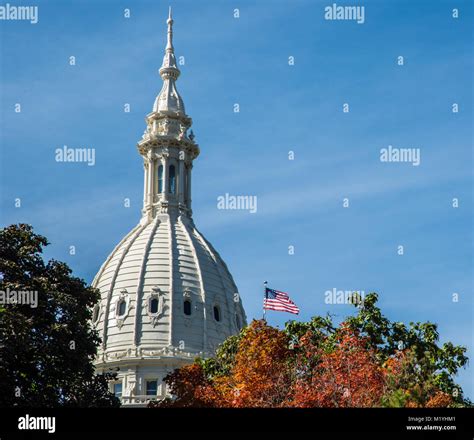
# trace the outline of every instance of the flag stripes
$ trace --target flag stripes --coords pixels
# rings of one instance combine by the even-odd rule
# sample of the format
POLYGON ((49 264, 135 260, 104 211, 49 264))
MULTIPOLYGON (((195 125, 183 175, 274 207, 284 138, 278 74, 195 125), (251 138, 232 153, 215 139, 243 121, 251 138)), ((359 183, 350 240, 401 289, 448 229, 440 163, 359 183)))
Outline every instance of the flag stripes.
POLYGON ((287 293, 268 288, 265 288, 265 296, 263 306, 264 310, 271 310, 287 312, 295 314, 298 314, 300 310, 296 305, 289 297, 287 293))

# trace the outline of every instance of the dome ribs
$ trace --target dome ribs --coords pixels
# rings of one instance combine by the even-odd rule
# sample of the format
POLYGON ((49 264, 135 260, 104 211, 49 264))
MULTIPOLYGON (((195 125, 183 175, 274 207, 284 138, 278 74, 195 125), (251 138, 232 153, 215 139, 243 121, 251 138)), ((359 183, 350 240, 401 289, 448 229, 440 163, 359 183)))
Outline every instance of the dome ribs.
MULTIPOLYGON (((135 241, 140 235, 142 231, 146 228, 146 225, 139 225, 133 229, 131 233, 115 248, 111 255, 110 259, 108 259, 104 265, 105 268, 107 262, 112 260, 112 257, 127 240, 128 236, 132 237, 123 249, 118 262, 115 268, 106 297, 106 302, 104 316, 103 334, 102 341, 102 348, 105 352, 107 346, 108 328, 110 305, 111 299, 113 295, 113 291, 115 286, 115 282, 120 268, 123 261, 128 251, 135 241), (131 234, 135 231, 134 235, 131 234)), ((98 275, 96 280, 100 280, 100 275, 98 275)))
POLYGON ((201 269, 200 265, 199 260, 196 254, 196 250, 193 243, 190 232, 188 231, 187 224, 180 219, 176 224, 177 226, 179 225, 184 232, 186 236, 189 246, 191 250, 197 271, 197 276, 199 281, 200 295, 201 300, 203 305, 203 351, 206 352, 208 351, 207 318, 206 301, 206 295, 203 282, 201 269))

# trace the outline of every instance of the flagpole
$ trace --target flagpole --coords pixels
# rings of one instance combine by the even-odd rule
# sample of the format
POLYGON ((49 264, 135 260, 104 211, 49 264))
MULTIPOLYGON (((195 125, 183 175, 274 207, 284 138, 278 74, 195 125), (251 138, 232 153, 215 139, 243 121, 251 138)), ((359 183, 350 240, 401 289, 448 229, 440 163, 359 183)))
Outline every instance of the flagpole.
MULTIPOLYGON (((264 300, 267 297, 266 292, 268 282, 266 281, 263 283, 264 287, 264 300)), ((263 308, 263 320, 266 321, 266 314, 265 303, 264 301, 263 308)))

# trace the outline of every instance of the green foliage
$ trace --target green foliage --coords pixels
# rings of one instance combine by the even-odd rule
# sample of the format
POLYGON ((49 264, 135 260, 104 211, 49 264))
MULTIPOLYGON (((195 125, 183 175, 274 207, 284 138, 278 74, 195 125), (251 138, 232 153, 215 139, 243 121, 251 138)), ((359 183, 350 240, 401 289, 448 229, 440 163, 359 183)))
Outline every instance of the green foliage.
MULTIPOLYGON (((412 322, 407 326, 400 322, 392 322, 384 316, 377 305, 378 297, 377 293, 370 293, 365 298, 363 302, 359 303, 356 298, 353 303, 357 309, 356 315, 346 318, 345 323, 359 334, 368 338, 369 346, 376 349, 377 355, 381 364, 398 353, 406 351, 410 353, 404 373, 400 379, 400 383, 393 384, 393 389, 389 390, 387 396, 382 404, 392 406, 403 406, 408 397, 398 387, 412 390, 411 398, 421 405, 425 405, 433 390, 437 389, 449 394, 453 397, 455 405, 471 405, 470 401, 464 397, 460 386, 456 385, 454 378, 460 368, 467 366, 466 347, 456 346, 449 342, 440 346, 437 325, 429 322, 424 323, 412 322)), ((331 350, 334 338, 323 338, 327 335, 336 335, 338 331, 333 325, 330 315, 323 317, 314 317, 307 323, 292 321, 286 323, 285 330, 292 341, 298 341, 306 332, 310 332, 314 344, 318 345, 318 341, 324 341, 324 349, 331 350)))
POLYGON ((321 317, 317 316, 312 318, 311 321, 307 322, 288 321, 285 325, 285 331, 289 337, 291 342, 295 344, 305 335, 309 333, 313 336, 314 342, 334 333, 336 329, 333 325, 331 316, 327 315, 326 317, 321 317))
POLYGON ((239 342, 247 330, 243 329, 238 335, 235 335, 228 338, 219 346, 214 357, 207 359, 197 359, 197 363, 201 366, 206 377, 210 379, 229 374, 235 362, 235 357, 238 351, 239 342))
POLYGON ((402 408, 406 405, 408 398, 407 394, 401 389, 397 389, 383 396, 381 404, 383 407, 398 408, 402 408))
POLYGON ((347 321, 352 328, 359 330, 361 334, 369 336, 373 346, 378 349, 384 360, 400 351, 409 351, 411 369, 409 373, 410 381, 409 388, 414 389, 419 389, 420 393, 417 399, 421 404, 425 404, 430 390, 436 387, 452 396, 457 404, 470 404, 469 400, 464 400, 460 386, 455 385, 454 378, 459 369, 467 365, 468 359, 465 355, 466 347, 456 346, 449 342, 439 346, 439 334, 436 324, 429 322, 422 323, 418 322, 410 322, 408 327, 401 322, 392 322, 382 315, 381 311, 376 305, 378 298, 376 292, 367 295, 363 304, 356 316, 350 317, 347 321))
POLYGON ((73 276, 70 268, 64 263, 53 260, 45 263, 42 257, 43 247, 49 243, 46 238, 34 233, 31 226, 20 223, 0 230, 0 290, 37 292, 37 307, 22 303, 4 304, 0 309, 0 406, 39 406, 44 407, 63 406, 118 406, 118 400, 108 392, 107 383, 114 375, 95 376, 93 362, 100 339, 90 325, 92 307, 96 304, 100 297, 97 290, 87 286, 84 281, 73 276))

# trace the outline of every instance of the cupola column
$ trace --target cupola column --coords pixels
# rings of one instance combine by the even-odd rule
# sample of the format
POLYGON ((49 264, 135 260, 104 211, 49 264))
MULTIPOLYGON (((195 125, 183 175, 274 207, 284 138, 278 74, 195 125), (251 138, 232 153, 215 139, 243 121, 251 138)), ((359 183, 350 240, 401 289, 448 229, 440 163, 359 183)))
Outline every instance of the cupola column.
POLYGON ((150 176, 150 184, 149 182, 150 188, 150 201, 151 205, 153 205, 155 201, 156 197, 155 190, 156 170, 155 163, 156 165, 156 157, 152 156, 150 159, 150 166, 149 164, 150 170, 149 172, 150 176))
MULTIPOLYGON (((178 167, 178 203, 180 204, 184 204, 184 180, 185 182, 184 175, 184 162, 183 160, 179 160, 178 167)), ((183 151, 180 151, 180 156, 182 152, 183 151)))
POLYGON ((192 167, 193 167, 192 163, 189 163, 187 167, 187 208, 190 209, 191 209, 191 183, 192 167))
POLYGON ((151 210, 152 200, 152 195, 150 183, 151 179, 151 175, 152 171, 151 166, 151 160, 147 156, 146 160, 147 176, 146 181, 147 189, 146 187, 147 201, 147 208, 151 210))
POLYGON ((153 188, 154 160, 153 156, 151 151, 149 151, 145 159, 146 165, 146 180, 147 208, 151 209, 153 202, 154 197, 153 188))
POLYGON ((148 171, 147 162, 145 158, 143 166, 144 174, 144 179, 143 198, 143 206, 145 210, 148 203, 147 202, 147 193, 148 195, 147 189, 148 171))

